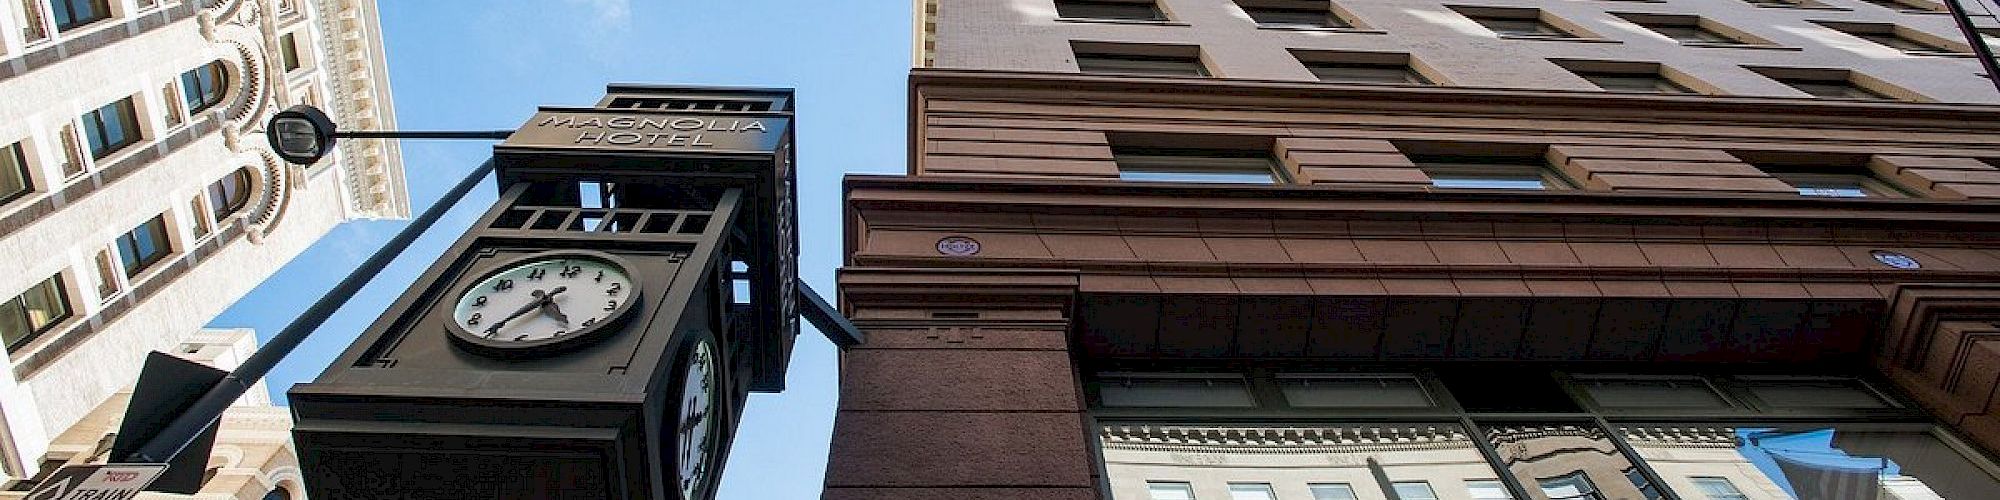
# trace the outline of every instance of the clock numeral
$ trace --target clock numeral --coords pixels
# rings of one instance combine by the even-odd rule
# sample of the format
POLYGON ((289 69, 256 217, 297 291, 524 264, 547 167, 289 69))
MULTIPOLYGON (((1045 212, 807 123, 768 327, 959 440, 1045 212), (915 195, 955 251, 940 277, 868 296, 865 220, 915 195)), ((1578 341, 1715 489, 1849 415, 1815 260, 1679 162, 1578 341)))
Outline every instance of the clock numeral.
MULTIPOLYGON (((482 315, 479 313, 474 313, 468 318, 466 322, 467 326, 475 326, 479 324, 482 319, 482 315)), ((480 301, 483 303, 484 297, 480 297, 480 301)))
POLYGON ((558 273, 561 278, 573 278, 581 274, 582 270, 582 266, 563 266, 563 269, 558 273))
POLYGON ((558 329, 552 334, 556 337, 564 336, 568 333, 566 329, 558 329))
POLYGON ((603 310, 610 311, 616 309, 619 304, 619 302, 615 300, 609 300, 603 310))
POLYGON ((537 267, 531 270, 527 275, 527 279, 534 280, 542 280, 546 275, 546 269, 537 267))
POLYGON ((604 279, 604 271, 599 269, 593 281, 600 282, 604 279))
POLYGON ((585 320, 582 324, 583 327, 588 327, 592 326, 596 324, 599 318, 592 317, 594 318, 589 318, 585 320))
POLYGON ((622 283, 614 282, 607 291, 607 295, 617 295, 622 289, 622 283))
POLYGON ((512 289, 514 286, 513 280, 509 279, 501 279, 496 282, 494 286, 494 291, 504 291, 512 289))
POLYGON ((528 335, 525 334, 517 336, 512 340, 517 341, 522 341, 527 339, 528 335))
POLYGON ((482 295, 475 298, 473 304, 475 306, 485 306, 488 300, 487 296, 482 295))

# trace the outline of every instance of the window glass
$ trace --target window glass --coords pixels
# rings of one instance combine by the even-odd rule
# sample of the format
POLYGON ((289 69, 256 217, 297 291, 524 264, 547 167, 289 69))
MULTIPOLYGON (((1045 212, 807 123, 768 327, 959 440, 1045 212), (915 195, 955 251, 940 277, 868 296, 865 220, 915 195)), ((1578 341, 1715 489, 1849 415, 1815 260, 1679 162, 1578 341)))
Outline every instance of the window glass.
POLYGON ((1352 488, 1348 484, 1340 483, 1326 483, 1324 484, 1309 484, 1308 488, 1313 496, 1312 500, 1358 500, 1352 488))
POLYGON ((1698 494, 1709 500, 1748 500, 1748 497, 1735 487, 1727 478, 1717 477, 1694 477, 1690 480, 1696 487, 1698 494))
POLYGON ((1122 180, 1173 182, 1270 184, 1282 181, 1268 151, 1153 148, 1114 148, 1113 154, 1122 180))
POLYGON ((1665 497, 1660 491, 1659 487, 1646 477, 1644 473, 1636 468, 1624 471, 1626 478, 1641 494, 1644 499, 1649 500, 1658 500, 1665 497))
POLYGON ((198 113, 221 102, 225 93, 226 75, 222 63, 217 61, 186 72, 181 75, 182 90, 186 106, 190 113, 198 113))
POLYGON ((1305 64, 1308 69, 1322 82, 1404 84, 1425 85, 1431 82, 1405 65, 1395 64, 1325 63, 1315 62, 1305 64))
MULTIPOLYGON (((1148 482, 1168 478, 1196 477, 1211 484, 1230 483, 1232 495, 1238 486, 1257 486, 1243 490, 1248 495, 1268 494, 1263 486, 1276 484, 1277 498, 1293 500, 1284 489, 1306 484, 1313 500, 1351 500, 1357 498, 1383 498, 1383 491, 1398 491, 1403 500, 1418 500, 1440 498, 1427 481, 1451 481, 1454 486, 1458 478, 1491 478, 1497 475, 1471 439, 1458 425, 1439 423, 1357 423, 1274 425, 1112 423, 1102 426, 1098 434, 1112 499, 1147 498, 1148 482)), ((1447 498, 1464 498, 1454 491, 1447 498)))
POLYGON ((1726 408, 1730 406, 1726 400, 1701 379, 1696 377, 1663 377, 1629 378, 1607 377, 1578 377, 1576 383, 1600 406, 1608 408, 1726 408))
POLYGON ((1546 166, 1540 158, 1492 157, 1479 157, 1448 155, 1412 155, 1411 160, 1432 179, 1432 186, 1444 188, 1471 188, 1532 190, 1569 189, 1570 185, 1546 166))
POLYGON ((1678 491, 1683 498, 1744 499, 1744 492, 1784 492, 1785 498, 1868 499, 1876 498, 1968 500, 1993 498, 1992 492, 2000 492, 2000 481, 1934 435, 1929 425, 1839 424, 1809 424, 1744 426, 1689 424, 1631 426, 1621 430, 1635 450, 1649 458, 1648 463, 1663 475, 1693 477, 1694 491, 1678 491))
POLYGON ((1437 500, 1437 496, 1427 481, 1404 481, 1393 483, 1393 488, 1397 495, 1403 500, 1437 500))
POLYGON ((51 12, 59 31, 65 31, 100 20, 108 18, 110 13, 108 0, 50 0, 51 12))
POLYGON ((1892 32, 1852 32, 1848 33, 1875 43, 1900 50, 1912 52, 1950 52, 1944 49, 1900 36, 1892 32))
POLYGON ((1497 34, 1511 36, 1571 38, 1575 36, 1536 18, 1493 17, 1481 16, 1467 16, 1497 34))
POLYGON ((1279 375, 1276 379, 1288 403, 1293 407, 1402 408, 1426 408, 1435 406, 1435 402, 1414 376, 1334 375, 1279 375))
POLYGON ((1270 484, 1266 483, 1229 483, 1230 500, 1275 500, 1275 495, 1270 484))
POLYGON ((251 185, 251 175, 247 169, 239 169, 228 176, 211 184, 208 188, 209 202, 212 220, 221 221, 229 215, 243 208, 248 202, 251 185))
POLYGON ((1080 71, 1086 73, 1123 74, 1140 75, 1205 77, 1210 75, 1197 57, 1152 56, 1120 54, 1088 54, 1080 53, 1075 56, 1080 71))
POLYGON ((93 158, 101 159, 139 140, 139 127, 132 99, 128 97, 99 108, 83 115, 82 121, 93 158))
POLYGON ((1100 376, 1097 384, 1101 403, 1107 407, 1254 407, 1255 403, 1242 377, 1233 375, 1208 377, 1196 376, 1135 374, 1100 376))
POLYGON ((1830 98, 1876 100, 1891 100, 1887 96, 1855 85, 1847 81, 1835 80, 1821 80, 1781 79, 1780 82, 1815 97, 1830 98))
POLYGON ((1773 378, 1769 379, 1745 379, 1738 382, 1766 405, 1776 408, 1890 408, 1895 407, 1859 380, 1843 378, 1818 379, 1812 378, 1786 379, 1773 378))
POLYGON ((1652 25, 1647 27, 1665 36, 1684 43, 1737 44, 1744 44, 1741 41, 1719 34, 1697 25, 1652 25))
POLYGON ((1147 486, 1148 498, 1152 500, 1194 500, 1191 484, 1182 482, 1148 482, 1147 486))
POLYGON ((132 277, 151 265, 163 259, 170 252, 166 226, 162 215, 154 218, 118 238, 116 243, 119 256, 127 277, 132 277))
POLYGON ((11 201, 29 193, 32 189, 26 157, 21 144, 17 142, 0 148, 0 203, 11 201))
POLYGON ((1511 495, 1499 480, 1467 480, 1466 484, 1470 498, 1474 500, 1511 500, 1511 495))
POLYGON ((295 33, 285 33, 280 40, 280 55, 284 71, 290 71, 296 70, 302 67, 299 56, 295 33))
POLYGON ((1259 27, 1310 28, 1347 28, 1353 26, 1331 13, 1330 8, 1295 8, 1247 5, 1242 7, 1245 12, 1259 27))
POLYGON ((1854 198, 1869 197, 1905 197, 1904 193, 1868 175, 1839 173, 1800 171, 1781 171, 1766 172, 1774 177, 1796 188, 1801 196, 1854 198))
POLYGON ((1693 91, 1672 81, 1655 74, 1592 72, 1580 72, 1577 74, 1606 91, 1647 93, 1680 94, 1694 93, 1693 91))
POLYGON ((1621 452, 1601 427, 1580 423, 1505 423, 1485 426, 1485 435, 1502 461, 1517 480, 1531 488, 1537 487, 1552 500, 1620 498, 1643 498, 1642 492, 1627 480, 1622 472, 1636 467, 1633 461, 1621 452))
POLYGON ((59 274, 36 284, 17 296, 0 303, 0 337, 10 352, 70 316, 73 312, 64 293, 62 280, 59 274))
POLYGON ((1059 16, 1063 18, 1082 19, 1108 19, 1161 21, 1166 20, 1164 13, 1159 10, 1154 1, 1077 0, 1056 0, 1055 5, 1059 16))

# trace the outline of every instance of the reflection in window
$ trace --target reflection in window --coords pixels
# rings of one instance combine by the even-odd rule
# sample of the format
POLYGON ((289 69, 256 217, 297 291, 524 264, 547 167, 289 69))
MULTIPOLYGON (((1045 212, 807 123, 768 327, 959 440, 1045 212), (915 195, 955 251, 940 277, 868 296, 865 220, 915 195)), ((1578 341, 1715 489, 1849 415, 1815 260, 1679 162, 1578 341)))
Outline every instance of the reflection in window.
POLYGON ((11 201, 32 191, 27 160, 20 142, 0 147, 0 203, 11 201))
POLYGON ((1243 379, 1239 376, 1159 375, 1145 374, 1108 374, 1098 378, 1099 397, 1105 407, 1254 407, 1255 403, 1243 379))
POLYGON ((1552 499, 1643 498, 1643 493, 1626 479, 1624 472, 1637 466, 1618 449, 1603 430, 1593 425, 1559 424, 1508 424, 1487 426, 1485 433, 1502 462, 1519 481, 1533 489, 1536 485, 1552 499))
POLYGON ((1992 492, 2000 491, 2000 482, 1933 435, 1928 425, 1809 424, 1792 426, 1734 427, 1719 425, 1640 426, 1621 429, 1636 451, 1651 457, 1647 462, 1664 477, 1690 477, 1695 491, 1679 491, 1684 498, 1739 499, 1751 497, 1742 492, 1783 492, 1785 498, 1841 500, 1912 499, 1972 500, 1992 498, 1992 492))
POLYGON ((1276 163, 1268 151, 1260 150, 1159 148, 1121 148, 1114 148, 1113 154, 1121 180, 1175 182, 1268 184, 1283 182, 1283 178, 1278 172, 1276 163))
POLYGON ((163 214, 150 220, 116 239, 117 253, 127 277, 134 277, 147 268, 165 258, 170 252, 167 230, 163 214))
POLYGON ((198 113, 220 103, 225 93, 227 78, 222 62, 216 61, 188 71, 182 74, 180 78, 184 101, 190 114, 198 113))
POLYGON ((1446 188, 1522 189, 1529 190, 1568 189, 1572 186, 1558 174, 1548 167, 1545 160, 1539 157, 1434 155, 1410 155, 1410 159, 1431 179, 1434 187, 1446 188))
POLYGON ((1650 500, 1657 500, 1663 498, 1658 486, 1655 484, 1640 471, 1635 468, 1624 471, 1626 478, 1633 486, 1639 490, 1645 499, 1650 500))
POLYGON ((1312 484, 1308 485, 1309 490, 1313 496, 1313 500, 1356 500, 1357 498, 1351 486, 1343 483, 1333 483, 1329 484, 1312 484))
POLYGON ((1696 377, 1578 377, 1577 383, 1598 406, 1608 408, 1726 408, 1730 405, 1704 381, 1696 377))
POLYGON ((1230 500, 1275 500, 1275 495, 1270 484, 1266 483, 1231 483, 1229 485, 1230 500))
POLYGON ((73 311, 64 292, 63 280, 59 274, 31 287, 19 295, 0 303, 0 342, 4 342, 7 352, 12 352, 36 336, 49 330, 72 315, 73 311))
POLYGON ((1276 379, 1289 405, 1296 407, 1309 407, 1328 408, 1337 407, 1354 408, 1377 407, 1426 408, 1436 405, 1415 377, 1409 376, 1341 375, 1278 375, 1276 379))
POLYGON ((1467 480, 1466 484, 1469 495, 1473 500, 1511 500, 1511 495, 1499 480, 1467 480))
POLYGON ((1398 496, 1403 500, 1437 500, 1437 496, 1427 481, 1403 481, 1394 483, 1394 490, 1398 496))
POLYGON ((1791 379, 1774 378, 1744 380, 1740 383, 1761 401, 1774 408, 1891 408, 1892 406, 1859 380, 1844 378, 1818 379, 1809 378, 1791 379))
POLYGON ((1206 488, 1221 489, 1224 483, 1235 498, 1266 498, 1258 496, 1307 484, 1313 500, 1346 500, 1383 497, 1383 492, 1395 490, 1402 500, 1426 500, 1440 498, 1429 482, 1462 478, 1490 478, 1496 476, 1472 440, 1458 425, 1429 423, 1409 424, 1251 425, 1167 425, 1121 423, 1102 426, 1099 437, 1111 498, 1120 499, 1189 497, 1161 497, 1154 488, 1160 479, 1193 477, 1206 488))
POLYGON ((132 98, 128 97, 104 106, 83 115, 81 119, 89 145, 91 154, 94 159, 102 159, 119 150, 140 140, 141 133, 132 98))
POLYGON ((1191 484, 1183 482, 1148 482, 1147 486, 1148 498, 1152 500, 1194 500, 1191 484))

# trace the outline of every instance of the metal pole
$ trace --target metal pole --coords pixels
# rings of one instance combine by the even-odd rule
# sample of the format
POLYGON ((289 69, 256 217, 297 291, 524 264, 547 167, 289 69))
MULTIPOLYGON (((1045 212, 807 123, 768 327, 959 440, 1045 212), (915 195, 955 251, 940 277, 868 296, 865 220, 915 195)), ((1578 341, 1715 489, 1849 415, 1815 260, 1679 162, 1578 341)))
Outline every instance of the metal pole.
POLYGON ((494 162, 490 158, 476 168, 320 299, 278 333, 263 347, 246 358, 236 370, 210 388, 203 396, 124 461, 134 463, 165 463, 170 461, 219 418, 227 408, 364 286, 494 169, 494 162))
POLYGON ((1960 0, 1943 0, 1962 33, 1966 38, 1974 54, 1978 59, 1988 78, 1995 86, 1996 90, 2000 90, 2000 62, 1995 61, 1994 54, 1974 25, 1968 12, 1960 0))
POLYGON ((511 130, 495 130, 493 131, 335 131, 331 135, 336 138, 412 139, 486 139, 505 140, 515 131, 511 130))

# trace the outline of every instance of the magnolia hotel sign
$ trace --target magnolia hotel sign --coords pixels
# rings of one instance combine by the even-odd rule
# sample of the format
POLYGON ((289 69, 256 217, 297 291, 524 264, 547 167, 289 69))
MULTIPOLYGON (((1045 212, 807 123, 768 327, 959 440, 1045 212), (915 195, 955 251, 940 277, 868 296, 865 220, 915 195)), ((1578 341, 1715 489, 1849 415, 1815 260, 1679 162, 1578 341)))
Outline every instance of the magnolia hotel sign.
POLYGON ((501 147, 606 150, 656 150, 662 152, 705 152, 768 153, 775 149, 790 119, 784 116, 663 114, 634 110, 560 109, 545 108, 505 141, 501 147))

